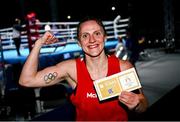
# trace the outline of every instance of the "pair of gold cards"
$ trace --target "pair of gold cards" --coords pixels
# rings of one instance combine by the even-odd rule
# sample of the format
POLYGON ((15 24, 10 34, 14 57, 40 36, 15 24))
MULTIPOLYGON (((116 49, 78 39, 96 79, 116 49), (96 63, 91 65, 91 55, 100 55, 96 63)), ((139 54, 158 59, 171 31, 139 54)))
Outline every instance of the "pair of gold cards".
POLYGON ((136 68, 131 68, 129 69, 116 74, 100 79, 93 82, 98 96, 100 101, 117 96, 119 96, 122 91, 132 91, 141 88, 141 85, 135 69, 136 68))

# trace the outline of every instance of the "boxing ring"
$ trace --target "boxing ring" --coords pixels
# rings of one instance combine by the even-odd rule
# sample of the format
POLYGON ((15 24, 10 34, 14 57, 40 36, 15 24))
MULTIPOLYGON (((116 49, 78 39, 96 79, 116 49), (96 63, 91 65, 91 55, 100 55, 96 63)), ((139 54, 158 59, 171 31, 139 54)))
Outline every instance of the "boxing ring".
MULTIPOLYGON (((59 42, 50 45, 46 45, 42 47, 41 52, 42 55, 65 54, 65 59, 70 58, 74 58, 74 56, 70 56, 69 58, 67 53, 76 52, 81 52, 81 48, 77 45, 76 28, 78 22, 40 22, 36 23, 39 27, 39 29, 37 30, 33 29, 29 30, 33 33, 38 31, 39 37, 29 37, 33 40, 37 40, 36 39, 43 35, 45 31, 51 31, 59 40, 59 42)), ((4 57, 4 61, 8 63, 13 63, 12 60, 15 59, 22 60, 28 56, 30 51, 28 49, 28 38, 26 30, 21 32, 21 42, 20 51, 22 55, 21 56, 17 56, 15 48, 16 48, 12 39, 12 27, 8 28, 2 29, 0 29, 1 42, 2 50, 4 57)), ((126 36, 126 28, 128 27, 129 23, 129 18, 122 19, 120 18, 122 17, 118 16, 112 21, 103 21, 103 23, 107 32, 107 39, 105 45, 106 49, 111 49, 115 47, 117 43, 118 39, 119 36, 123 37, 126 36)), ((26 25, 22 25, 22 29, 26 27, 26 25)), ((77 56, 77 53, 74 55, 77 56)))
MULTIPOLYGON (((76 27, 78 23, 79 22, 38 22, 40 23, 35 23, 39 26, 39 30, 33 30, 32 28, 31 32, 33 33, 38 31, 39 35, 39 37, 47 31, 51 31, 59 40, 57 43, 43 46, 40 52, 39 61, 40 59, 39 67, 40 69, 48 66, 53 65, 61 61, 68 59, 76 58, 82 56, 83 54, 82 49, 78 46, 77 42, 76 31, 76 27)), ((0 84, 1 94, 4 95, 4 91, 7 78, 6 79, 7 74, 5 74, 6 66, 7 65, 19 64, 23 65, 28 56, 30 52, 29 48, 28 47, 28 37, 26 31, 22 31, 21 34, 21 43, 20 50, 21 56, 17 56, 16 48, 12 39, 12 27, 8 28, 0 29, 0 48, 1 52, 0 59, 0 75, 1 79, 0 80, 0 84)), ((103 23, 107 32, 107 39, 105 43, 105 47, 107 51, 113 50, 116 46, 118 42, 118 37, 125 37, 126 35, 126 29, 128 28, 129 22, 129 18, 122 18, 118 15, 114 20, 110 21, 103 21, 103 23)), ((36 112, 41 114, 41 105, 37 102, 36 112)), ((21 25, 24 29, 27 25, 21 25)), ((39 97, 39 94, 36 94, 36 97, 39 97)), ((33 36, 31 40, 35 40, 33 36)), ((40 89, 36 89, 37 92, 40 89)))

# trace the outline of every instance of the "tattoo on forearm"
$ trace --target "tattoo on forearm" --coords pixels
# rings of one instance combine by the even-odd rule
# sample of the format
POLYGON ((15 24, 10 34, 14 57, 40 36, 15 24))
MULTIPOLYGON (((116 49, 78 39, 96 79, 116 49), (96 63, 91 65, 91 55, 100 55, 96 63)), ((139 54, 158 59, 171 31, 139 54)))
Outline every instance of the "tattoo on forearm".
POLYGON ((50 73, 44 76, 44 80, 46 84, 50 83, 52 81, 57 77, 58 73, 56 72, 52 73, 50 73))

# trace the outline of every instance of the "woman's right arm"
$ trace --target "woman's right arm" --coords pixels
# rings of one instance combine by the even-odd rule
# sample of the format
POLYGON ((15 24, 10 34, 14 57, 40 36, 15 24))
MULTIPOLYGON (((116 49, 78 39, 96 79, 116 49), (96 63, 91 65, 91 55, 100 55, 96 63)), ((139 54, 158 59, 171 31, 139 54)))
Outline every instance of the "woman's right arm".
POLYGON ((39 87, 51 85, 55 84, 61 80, 66 79, 64 78, 68 77, 68 69, 65 68, 65 66, 71 61, 67 61, 57 64, 57 65, 46 68, 44 70, 38 71, 39 54, 40 52, 41 47, 45 44, 49 44, 54 43, 58 40, 57 39, 53 37, 53 35, 49 32, 47 32, 43 35, 44 36, 36 41, 34 46, 23 67, 19 80, 19 84, 23 86, 30 87, 39 87))

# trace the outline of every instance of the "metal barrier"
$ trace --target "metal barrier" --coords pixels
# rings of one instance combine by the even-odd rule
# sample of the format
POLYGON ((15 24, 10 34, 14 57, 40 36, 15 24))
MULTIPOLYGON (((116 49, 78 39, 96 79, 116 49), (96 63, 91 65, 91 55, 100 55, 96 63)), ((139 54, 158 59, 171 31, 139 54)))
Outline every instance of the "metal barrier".
MULTIPOLYGON (((40 22, 35 24, 39 25, 39 29, 38 32, 40 37, 45 31, 46 31, 50 29, 59 40, 59 42, 58 43, 49 45, 44 47, 50 47, 54 46, 67 44, 70 43, 76 43, 77 39, 76 34, 76 27, 78 23, 79 22, 40 22)), ((120 36, 122 37, 126 36, 126 28, 128 27, 129 23, 129 18, 121 19, 120 15, 119 15, 112 21, 103 21, 103 23, 107 32, 107 41, 117 39, 119 35, 120 36)), ((14 43, 12 39, 12 27, 8 28, 0 29, 0 34, 2 42, 2 49, 5 50, 15 49, 15 47, 14 43)), ((27 33, 26 31, 22 31, 21 38, 21 47, 19 48, 28 48, 28 44, 27 33)), ((30 30, 32 33, 38 30, 30 30)), ((23 28, 27 27, 25 26, 27 25, 22 25, 23 28)))

